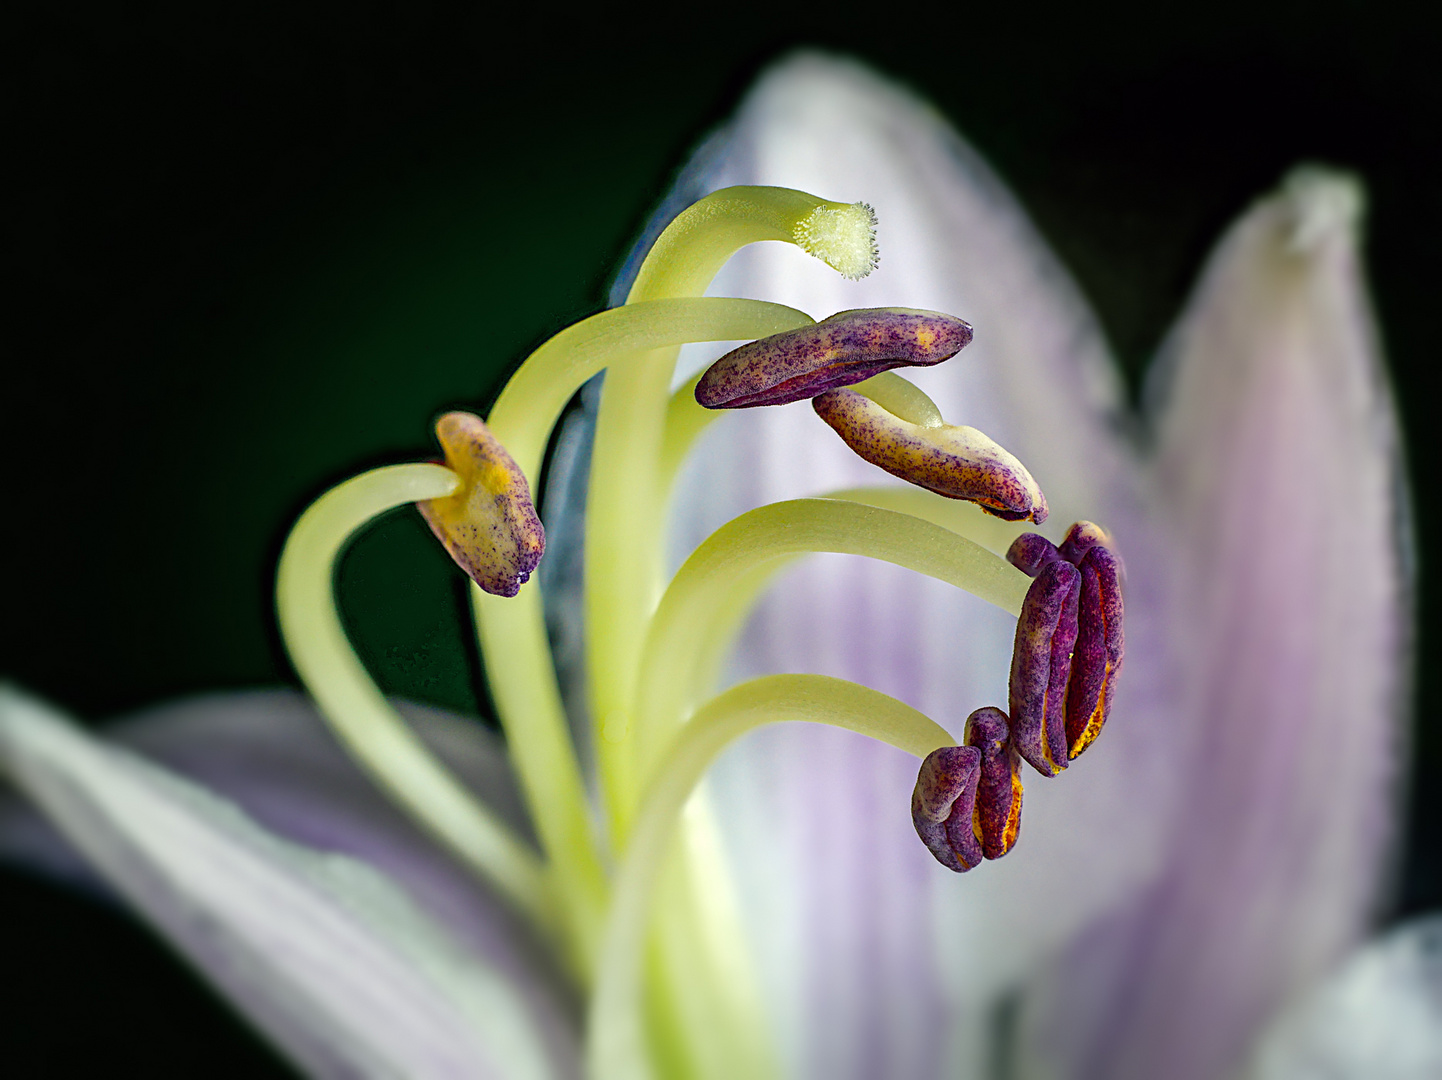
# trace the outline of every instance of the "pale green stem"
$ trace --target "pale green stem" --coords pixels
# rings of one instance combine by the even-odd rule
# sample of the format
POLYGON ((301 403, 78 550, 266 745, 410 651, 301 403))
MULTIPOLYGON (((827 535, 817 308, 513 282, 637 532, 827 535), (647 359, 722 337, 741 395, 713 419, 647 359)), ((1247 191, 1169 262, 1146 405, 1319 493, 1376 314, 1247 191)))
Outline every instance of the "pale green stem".
POLYGON ((652 892, 683 806, 712 761, 733 739, 763 724, 802 720, 844 728, 889 744, 919 758, 954 741, 946 731, 919 712, 893 698, 857 684, 818 675, 772 675, 743 684, 714 698, 677 734, 649 786, 615 883, 602 946, 600 973, 591 1000, 588 1021, 588 1067, 592 1080, 647 1080, 650 1074, 639 1009, 641 965, 652 892))
POLYGON ((927 428, 941 427, 944 422, 938 407, 922 390, 892 371, 886 371, 854 385, 848 388, 861 394, 905 421, 927 428))
MULTIPOLYGON (((675 348, 638 351, 608 370, 597 420, 588 493, 585 554, 586 625, 608 630, 588 635, 587 647, 593 721, 599 731, 627 731, 638 660, 648 617, 661 593, 665 498, 661 462, 670 385, 676 357, 675 348)), ((668 297, 699 296, 731 255, 741 247, 764 239, 796 243, 817 213, 848 209, 788 188, 730 188, 704 198, 681 213, 661 234, 643 263, 628 297, 628 305, 668 297)), ((624 741, 615 744, 602 736, 596 742, 614 843, 621 843, 622 809, 633 800, 634 750, 624 741)))
POLYGON ((748 945, 719 822, 703 785, 684 806, 678 835, 663 866, 651 900, 643 1008, 656 1071, 662 1076, 698 1080, 771 1080, 779 1074, 773 1026, 756 989, 755 957, 748 945))
POLYGON ((725 410, 706 409, 695 401, 695 388, 703 372, 699 372, 673 392, 667 406, 661 453, 658 469, 658 481, 663 491, 669 493, 677 475, 696 439, 715 421, 725 415, 725 410))
MULTIPOLYGON (((593 832, 582 774, 569 733, 545 628, 542 600, 534 581, 513 598, 492 597, 473 587, 472 598, 486 674, 521 785, 565 910, 576 964, 584 979, 590 971, 606 890, 604 873, 593 832)), ((761 337, 810 324, 809 316, 784 306, 752 300, 723 298, 683 298, 647 302, 602 312, 560 332, 532 353, 508 384, 488 416, 488 425, 522 470, 534 492, 549 434, 573 392, 620 354, 691 342, 761 337)))
POLYGON ((280 629, 294 666, 336 734, 377 782, 425 828, 551 936, 556 932, 555 908, 537 854, 466 790, 389 705, 348 643, 336 608, 333 588, 336 560, 350 537, 367 522, 395 507, 452 494, 460 482, 452 471, 434 464, 407 464, 382 468, 357 476, 326 493, 303 513, 287 540, 278 568, 277 603, 280 629))
POLYGON ((651 749, 664 743, 700 688, 697 680, 713 671, 711 659, 724 647, 746 609, 774 571, 799 553, 824 552, 861 555, 890 562, 953 584, 1017 616, 1031 579, 994 553, 944 527, 905 513, 838 499, 800 499, 763 506, 733 519, 706 539, 678 570, 652 621, 642 658, 637 704, 638 746, 651 749))
POLYGON ((973 503, 944 497, 915 486, 886 485, 861 487, 828 492, 822 497, 856 502, 911 515, 945 528, 1002 557, 1018 535, 1037 529, 1030 522, 1009 522, 986 513, 973 503))

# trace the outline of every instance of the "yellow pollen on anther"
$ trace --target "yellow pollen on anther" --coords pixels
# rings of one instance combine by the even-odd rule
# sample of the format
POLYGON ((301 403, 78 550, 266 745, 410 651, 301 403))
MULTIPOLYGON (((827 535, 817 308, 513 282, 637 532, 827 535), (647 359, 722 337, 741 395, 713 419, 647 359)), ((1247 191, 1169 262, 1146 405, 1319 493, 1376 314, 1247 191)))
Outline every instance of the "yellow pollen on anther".
POLYGON ((1099 735, 1104 723, 1108 684, 1113 674, 1113 666, 1109 661, 1106 666, 1096 705, 1088 719, 1087 725, 1069 749, 1069 758, 1074 759, 1084 752, 1099 735))
POLYGON ((1019 834, 1019 827, 1022 804, 1023 786, 1018 770, 1013 769, 1011 778, 1012 800, 1003 834, 1003 852, 1010 851, 1014 845, 1019 834))

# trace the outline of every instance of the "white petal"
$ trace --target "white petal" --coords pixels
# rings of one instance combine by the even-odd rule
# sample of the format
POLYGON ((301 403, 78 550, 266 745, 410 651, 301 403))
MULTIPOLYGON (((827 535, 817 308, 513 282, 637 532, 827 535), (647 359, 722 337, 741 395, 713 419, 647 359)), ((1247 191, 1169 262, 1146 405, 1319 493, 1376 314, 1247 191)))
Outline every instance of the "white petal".
POLYGON ((302 1068, 318 1077, 551 1077, 559 1074, 564 1057, 547 1045, 543 1022, 508 980, 478 959, 415 905, 393 881, 358 859, 302 847, 267 832, 231 804, 119 747, 89 737, 47 707, 10 689, 0 688, 0 765, 8 778, 47 813, 71 841, 119 891, 302 1068))
MULTIPOLYGON (((844 733, 803 729, 762 732, 722 762, 715 788, 788 1061, 797 1076, 934 1076, 944 1057, 953 1069, 981 1070, 989 1054, 984 1035, 997 995, 1042 956, 1153 873, 1168 796, 1157 763, 1168 756, 1167 734, 1144 720, 1145 683, 1163 669, 1147 657, 1162 636, 1152 626, 1135 640, 1122 697, 1102 743, 1062 780, 1031 782, 1019 848, 961 880, 936 866, 914 836, 907 810, 917 762, 844 733), (1158 813, 1136 812, 1150 798, 1158 813)), ((1096 323, 1065 274, 996 177, 932 109, 908 93, 851 63, 803 54, 771 70, 685 178, 693 193, 739 182, 800 187, 833 199, 871 201, 880 217, 881 267, 865 282, 851 284, 787 245, 756 245, 731 260, 712 292, 780 300, 819 316, 864 305, 902 305, 947 310, 974 324, 976 341, 954 361, 915 375, 951 421, 979 427, 1021 457, 1048 493, 1057 538, 1076 517, 1099 521, 1115 531, 1123 553, 1141 552, 1148 542, 1130 499, 1128 460, 1114 435, 1120 395, 1096 323)), ((745 634, 736 674, 811 670, 857 680, 904 699, 956 730, 974 707, 1005 702, 1014 619, 954 590, 885 565, 828 555, 808 560, 787 575, 745 634)), ((766 501, 887 479, 852 454, 800 403, 727 416, 714 426, 683 475, 676 521, 682 550, 735 513, 766 501)), ((1147 582, 1132 581, 1137 624, 1148 628, 1147 582)))
POLYGON ((1266 1034, 1251 1071, 1252 1080, 1433 1080, 1442 1074, 1442 917, 1434 916, 1401 927, 1353 956, 1340 970, 1289 1010, 1266 1034))
POLYGON ((1034 1004, 1032 1035, 1049 1053, 1057 1075, 1106 1078, 1212 1078, 1235 1070, 1262 1021, 1331 965, 1364 933, 1389 846, 1410 647, 1410 579, 1400 545, 1408 536, 1395 420, 1357 262, 1358 186, 1347 177, 1310 170, 1294 174, 1281 193, 1256 204, 1218 246, 1163 361, 1164 396, 1153 501, 1169 534, 1175 607, 1167 627, 1182 660, 1172 723, 1191 743, 1168 767, 1183 809, 1168 845, 1170 862, 1154 887, 1078 942, 1034 1004))

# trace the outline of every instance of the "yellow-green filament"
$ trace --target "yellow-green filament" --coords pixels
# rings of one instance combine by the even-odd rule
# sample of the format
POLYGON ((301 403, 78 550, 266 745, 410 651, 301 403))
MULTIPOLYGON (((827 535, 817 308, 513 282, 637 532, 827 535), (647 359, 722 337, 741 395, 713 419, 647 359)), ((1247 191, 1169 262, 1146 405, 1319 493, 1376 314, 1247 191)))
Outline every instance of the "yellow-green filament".
POLYGON ((486 676, 497 715, 506 734, 510 758, 548 862, 547 867, 566 926, 569 962, 584 985, 592 975, 601 917, 607 901, 607 887, 581 769, 568 728, 546 632, 539 593, 532 582, 522 587, 518 596, 508 599, 486 593, 472 583, 470 592, 486 676))
MULTIPOLYGON (((582 970, 588 969, 606 889, 581 773, 569 733, 546 634, 540 593, 533 581, 510 600, 471 590, 484 664, 517 773, 567 912, 582 970)), ((648 302, 602 312, 562 331, 537 349, 516 373, 492 408, 487 424, 535 488, 549 432, 576 389, 620 355, 700 341, 761 337, 811 323, 809 316, 782 305, 743 299, 691 297, 648 302)))
POLYGON ((851 501, 911 515, 943 527, 998 555, 1004 555, 1016 537, 1035 528, 1030 522, 1009 522, 986 513, 973 503, 948 498, 914 486, 889 485, 860 487, 829 492, 823 497, 851 501))
POLYGON ((352 754, 410 815, 550 935, 556 930, 556 914, 541 862, 534 851, 464 788, 389 705, 348 643, 335 605, 333 584, 336 560, 349 538, 367 522, 396 507, 453 493, 460 482, 454 473, 438 464, 411 464, 386 467, 357 476, 326 493, 303 513, 286 542, 278 569, 277 602, 280 628, 291 659, 323 715, 352 754))
POLYGON ((924 427, 941 427, 944 422, 938 406, 923 391, 894 372, 888 371, 851 386, 851 390, 861 394, 905 421, 924 427))
POLYGON ((638 743, 650 758, 703 687, 698 680, 714 671, 714 660, 768 576, 792 557, 811 552, 854 554, 884 560, 952 584, 1017 615, 1031 580, 994 553, 948 529, 910 515, 857 502, 828 499, 800 499, 763 506, 728 522, 704 541, 677 572, 652 621, 643 654, 637 704, 638 743))
POLYGON ((615 883, 602 946, 600 967, 588 1017, 588 1062, 593 1080, 646 1080, 650 1075, 639 1006, 643 950, 652 895, 681 811, 708 766, 731 741, 748 731, 768 723, 806 721, 844 728, 886 743, 919 758, 954 741, 945 730, 913 708, 886 695, 853 683, 817 675, 772 675, 743 684, 715 697, 676 735, 647 790, 615 883))
POLYGON ((716 420, 725 415, 725 411, 704 408, 695 401, 695 387, 702 373, 699 373, 673 392, 668 403, 658 472, 659 484, 663 492, 669 492, 677 474, 696 439, 716 420))

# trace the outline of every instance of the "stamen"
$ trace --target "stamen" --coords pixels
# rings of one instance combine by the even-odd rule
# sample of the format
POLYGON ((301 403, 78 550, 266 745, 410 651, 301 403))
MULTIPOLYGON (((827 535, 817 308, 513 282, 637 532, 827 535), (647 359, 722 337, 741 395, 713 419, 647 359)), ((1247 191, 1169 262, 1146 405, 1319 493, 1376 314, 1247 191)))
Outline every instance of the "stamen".
POLYGON ((1018 837, 1022 797, 1019 756, 1012 744, 1006 714, 991 706, 975 710, 968 718, 963 746, 946 746, 933 751, 923 760, 914 789, 911 808, 914 827, 925 845, 941 864, 957 872, 969 871, 985 859, 999 859, 1013 848, 1018 837))
POLYGON ((1005 713, 993 707, 985 707, 972 712, 967 721, 963 743, 980 751, 980 772, 975 805, 975 822, 983 853, 987 859, 1000 859, 1014 846, 1018 837, 1023 791, 1020 776, 1020 757, 1011 743, 1009 724, 1005 713))
POLYGON ((524 474, 478 416, 463 412, 450 412, 437 421, 436 431, 448 465, 461 480, 461 486, 453 495, 417 503, 418 509, 457 564, 487 593, 513 598, 538 565, 544 550, 544 529, 532 502, 524 474))
POLYGON ((1060 560, 1077 566, 1081 579, 1077 619, 1078 628, 1066 693, 1065 722, 1068 760, 1075 759, 1097 738, 1110 712, 1117 676, 1124 656, 1123 609, 1120 561, 1111 549, 1109 535, 1097 525, 1084 521, 1072 525, 1059 548, 1037 534, 1023 534, 1012 543, 1006 559, 1033 578, 1045 567, 1060 560))
POLYGON ((695 393, 697 402, 707 408, 744 408, 784 404, 814 397, 827 390, 856 383, 899 366, 932 366, 954 356, 972 340, 972 328, 962 320, 936 312, 897 308, 893 309, 862 309, 838 313, 813 325, 755 341, 729 352, 713 363, 698 382, 695 393))
POLYGON ((986 512, 1003 519, 1043 522, 1048 514, 1046 500, 1038 484, 1020 461, 977 429, 964 426, 925 427, 906 421, 854 390, 836 388, 813 399, 813 408, 860 457, 900 478, 944 496, 975 503, 986 512))
POLYGON ((973 746, 945 746, 933 751, 923 760, 913 792, 911 810, 913 823, 919 837, 941 864, 957 872, 965 872, 979 864, 983 857, 981 839, 975 828, 975 803, 981 770, 982 752, 973 746))
POLYGON ((1072 650, 1078 634, 1078 605, 1082 574, 1068 562, 1060 559, 1042 567, 1027 593, 1017 625, 1009 690, 1013 743, 1023 758, 1044 776, 1053 776, 1065 769, 1068 759, 1064 713, 1072 650))

